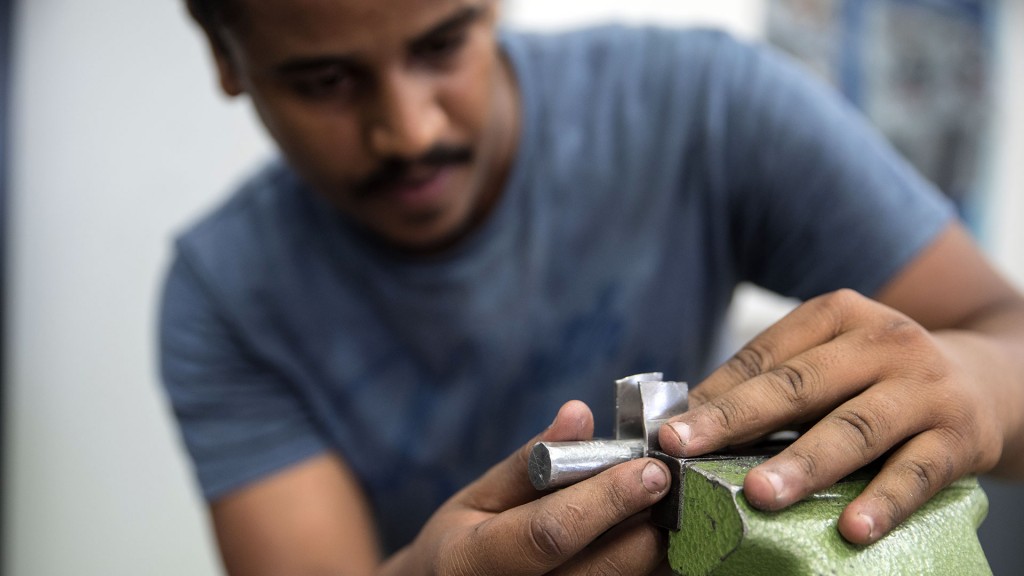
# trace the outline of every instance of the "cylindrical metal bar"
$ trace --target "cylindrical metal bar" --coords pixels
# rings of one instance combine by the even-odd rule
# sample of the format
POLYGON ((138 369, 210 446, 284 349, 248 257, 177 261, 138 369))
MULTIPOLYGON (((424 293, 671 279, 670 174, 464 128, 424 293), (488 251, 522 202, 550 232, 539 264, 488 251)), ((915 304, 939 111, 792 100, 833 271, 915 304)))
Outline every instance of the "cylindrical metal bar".
POLYGON ((645 442, 641 439, 629 440, 600 440, 569 442, 540 442, 533 447, 528 465, 531 482, 536 489, 542 490, 567 486, 593 476, 613 466, 645 455, 645 442))

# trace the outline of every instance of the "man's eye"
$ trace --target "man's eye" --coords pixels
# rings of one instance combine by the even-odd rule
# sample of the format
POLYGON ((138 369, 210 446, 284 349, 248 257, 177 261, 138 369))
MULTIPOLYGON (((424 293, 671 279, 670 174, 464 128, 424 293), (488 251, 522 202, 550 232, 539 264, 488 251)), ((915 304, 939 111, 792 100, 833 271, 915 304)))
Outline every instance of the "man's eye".
POLYGON ((455 54, 466 42, 466 33, 455 34, 436 37, 425 40, 416 47, 416 54, 421 57, 433 59, 441 59, 455 54))
POLYGON ((350 96, 357 87, 357 79, 350 72, 339 69, 332 69, 321 72, 312 73, 296 79, 294 83, 295 90, 304 96, 315 98, 319 98, 335 96, 350 96))

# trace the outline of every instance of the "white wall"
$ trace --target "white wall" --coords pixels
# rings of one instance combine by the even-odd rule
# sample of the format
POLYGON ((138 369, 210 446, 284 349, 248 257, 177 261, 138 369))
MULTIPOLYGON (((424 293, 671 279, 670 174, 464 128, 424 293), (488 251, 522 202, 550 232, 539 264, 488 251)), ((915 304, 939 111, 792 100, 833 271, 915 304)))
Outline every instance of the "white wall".
POLYGON ((17 2, 12 157, 8 358, 8 411, 4 419, 8 441, 5 574, 31 576, 70 574, 103 575, 213 574, 217 569, 202 510, 158 386, 153 342, 156 298, 172 232, 209 204, 268 146, 243 103, 229 104, 218 98, 198 34, 187 24, 179 1, 143 2, 132 0, 28 0, 17 2))
MULTIPOLYGON (((172 233, 213 202, 270 148, 244 103, 219 99, 199 33, 187 23, 179 1, 141 2, 134 0, 22 0, 17 17, 10 245, 8 357, 7 463, 5 574, 24 576, 59 574, 105 575, 216 574, 219 570, 204 512, 157 382, 153 337, 156 299, 172 233)), ((530 26, 548 27, 613 15, 720 24, 746 36, 758 36, 761 0, 705 2, 632 1, 565 2, 520 0, 507 2, 508 19, 530 26)), ((1022 163, 1024 120, 1009 104, 1022 101, 1018 58, 1013 100, 1007 91, 1002 103, 1016 115, 1004 127, 1000 179, 1013 185, 1013 194, 1001 200, 1009 209, 1001 212, 994 250, 1017 278, 1024 278, 1024 243, 1015 225, 1024 217, 1022 163)), ((1024 30, 1020 2, 1016 4, 1015 30, 1024 30)))
POLYGON ((996 87, 996 104, 993 145, 994 154, 992 191, 993 196, 988 217, 991 228, 990 234, 986 239, 986 247, 1000 268, 1020 287, 1024 287, 1024 109, 1021 105, 1024 100, 1024 2, 1017 0, 1005 0, 1001 3, 1002 13, 999 19, 998 78, 1001 83, 996 87))

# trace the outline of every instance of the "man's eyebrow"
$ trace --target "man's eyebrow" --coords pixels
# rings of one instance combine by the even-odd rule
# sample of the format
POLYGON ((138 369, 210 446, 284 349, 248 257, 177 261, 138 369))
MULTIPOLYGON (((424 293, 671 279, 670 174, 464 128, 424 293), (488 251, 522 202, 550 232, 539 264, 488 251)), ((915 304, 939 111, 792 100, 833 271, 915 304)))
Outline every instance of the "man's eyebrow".
POLYGON ((484 11, 482 6, 478 4, 463 8, 434 26, 411 41, 410 45, 415 46, 420 43, 427 42, 432 38, 444 35, 460 29, 474 22, 480 18, 484 11))
POLYGON ((302 57, 288 60, 273 67, 274 73, 285 76, 295 74, 320 70, 327 68, 337 67, 350 68, 358 68, 358 63, 356 59, 351 57, 340 55, 326 55, 306 58, 302 57))

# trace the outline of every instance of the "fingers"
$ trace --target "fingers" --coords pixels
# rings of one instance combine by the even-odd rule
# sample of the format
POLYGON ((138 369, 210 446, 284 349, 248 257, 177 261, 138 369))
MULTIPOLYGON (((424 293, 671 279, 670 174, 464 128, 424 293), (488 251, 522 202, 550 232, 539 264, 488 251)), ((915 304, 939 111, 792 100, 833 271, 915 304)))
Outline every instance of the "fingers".
POLYGON ((914 399, 897 384, 892 383, 869 391, 857 398, 842 405, 824 418, 790 446, 769 461, 751 470, 744 483, 745 496, 755 507, 768 510, 779 510, 796 502, 814 492, 830 486, 852 472, 877 459, 899 442, 929 427, 931 418, 922 402, 914 399))
POLYGON ((570 401, 562 406, 551 425, 545 430, 503 461, 493 467, 478 480, 469 486, 454 498, 456 502, 473 509, 485 512, 498 513, 533 500, 541 496, 529 481, 528 470, 528 458, 533 445, 540 441, 566 441, 589 440, 593 435, 593 416, 588 406, 580 401, 570 401))
POLYGON ((839 312, 850 303, 856 303, 859 309, 862 297, 850 291, 843 291, 810 300, 794 310, 758 335, 691 391, 689 398, 691 407, 698 406, 742 383, 770 371, 783 362, 804 351, 827 342, 836 336, 851 319, 849 313, 839 312))
POLYGON ((830 379, 828 387, 823 380, 841 374, 848 384, 864 384, 871 362, 848 362, 849 356, 857 351, 840 345, 821 350, 861 321, 867 300, 852 291, 842 291, 808 301, 759 335, 690 392, 690 411, 670 421, 676 423, 671 430, 664 427, 659 431, 659 443, 665 452, 679 456, 693 456, 751 440, 800 419, 805 422, 823 414, 823 405, 835 405, 847 390, 838 388, 830 379))
MULTIPOLYGON (((658 501, 668 492, 669 474, 665 465, 653 459, 639 459, 619 465, 585 481, 493 517, 477 526, 459 545, 461 550, 472 550, 477 553, 471 557, 464 554, 458 557, 461 573, 518 574, 543 574, 571 560, 609 530, 658 501)), ((634 554, 649 555, 647 551, 633 550, 634 554)), ((447 551, 450 558, 458 552, 447 551)), ((618 548, 618 544, 603 544, 618 548)), ((657 549, 648 552, 656 555, 657 549)), ((615 562, 627 562, 617 558, 615 562)))
MULTIPOLYGON (((634 516, 614 527, 565 564, 549 573, 554 576, 605 574, 652 574, 666 562, 667 534, 650 523, 649 514, 643 513, 634 516)), ((661 571, 667 574, 673 573, 661 571)))
POLYGON ((840 517, 838 527, 842 536, 852 543, 866 545, 875 542, 907 518, 939 491, 970 470, 964 461, 958 459, 953 455, 958 453, 956 436, 945 430, 931 430, 915 437, 894 453, 864 491, 846 508, 840 517))
MULTIPOLYGON (((738 383, 729 380, 728 389, 712 396, 705 392, 705 401, 670 422, 670 427, 661 429, 659 439, 663 450, 673 455, 691 457, 755 439, 786 426, 814 421, 842 402, 883 381, 905 377, 908 381, 924 383, 942 376, 932 365, 938 361, 935 344, 928 332, 905 316, 849 291, 842 291, 812 300, 755 339, 746 349, 771 350, 760 354, 763 372, 738 383), (802 326, 809 334, 795 334, 802 326), (801 350, 811 341, 820 343, 801 350)), ((720 379, 716 386, 725 387, 720 379)), ((703 382, 694 392, 704 388, 703 382)))
MULTIPOLYGON (((915 393, 915 386, 907 382, 886 382, 840 406, 784 451, 750 472, 744 481, 744 493, 748 501, 757 508, 772 510, 781 509, 833 484, 854 471, 875 460, 899 445, 863 493, 848 506, 839 520, 839 531, 851 542, 865 545, 876 541, 908 517, 940 490, 973 468, 976 462, 970 456, 979 442, 971 429, 977 428, 964 415, 965 398, 951 397, 943 410, 929 401, 928 396, 915 393)), ((949 397, 936 386, 935 394, 949 397)))
POLYGON ((839 292, 807 303, 759 336, 691 393, 691 409, 660 429, 661 449, 676 456, 692 457, 754 440, 776 430, 821 420, 783 452, 750 472, 744 482, 744 495, 755 507, 778 511, 835 482, 898 447, 863 494, 850 504, 839 521, 840 532, 852 543, 871 544, 895 527, 951 481, 970 471, 985 469, 993 451, 983 448, 999 437, 986 426, 986 397, 979 397, 945 342, 901 314, 850 292, 839 292))
POLYGON ((779 429, 816 420, 842 401, 881 378, 878 367, 870 362, 858 361, 857 357, 864 352, 863 347, 851 347, 849 342, 854 336, 844 336, 825 344, 811 349, 776 366, 771 370, 742 383, 675 418, 659 431, 659 440, 662 450, 675 456, 692 457, 754 440, 779 429))

